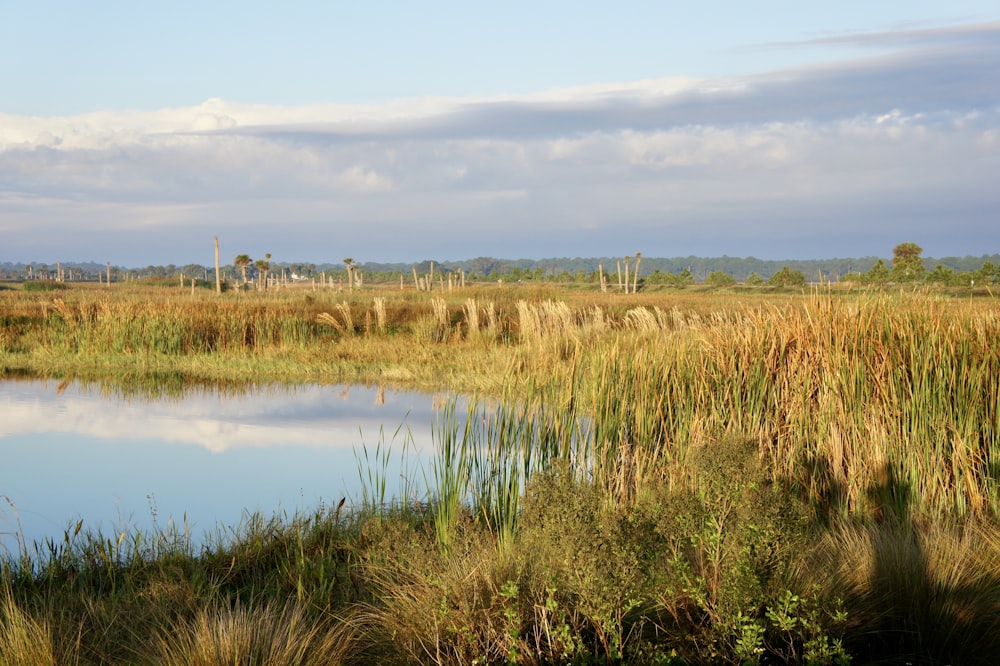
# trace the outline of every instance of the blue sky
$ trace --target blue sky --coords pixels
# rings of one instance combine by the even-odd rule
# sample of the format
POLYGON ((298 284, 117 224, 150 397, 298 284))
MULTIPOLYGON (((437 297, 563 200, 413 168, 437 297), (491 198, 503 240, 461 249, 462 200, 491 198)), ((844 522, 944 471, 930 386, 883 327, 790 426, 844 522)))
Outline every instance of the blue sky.
POLYGON ((212 263, 212 237, 218 234, 224 255, 271 253, 276 261, 408 261, 498 257, 748 255, 771 259, 885 255, 900 241, 918 241, 929 257, 1000 252, 996 223, 1000 206, 1000 9, 995 1, 802 3, 544 2, 293 2, 284 4, 246 2, 38 2, 6 7, 0 37, 0 261, 109 261, 121 265, 212 263))

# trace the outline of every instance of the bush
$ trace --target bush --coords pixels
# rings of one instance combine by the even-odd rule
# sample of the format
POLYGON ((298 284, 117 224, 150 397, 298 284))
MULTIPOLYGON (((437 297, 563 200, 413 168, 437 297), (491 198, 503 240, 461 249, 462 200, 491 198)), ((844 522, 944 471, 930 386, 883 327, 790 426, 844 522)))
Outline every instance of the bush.
POLYGON ((768 657, 781 662, 837 663, 848 658, 839 640, 846 618, 836 603, 822 601, 812 590, 800 588, 791 574, 810 540, 812 520, 808 508, 790 492, 774 481, 759 459, 755 441, 727 436, 695 452, 693 462, 694 489, 661 493, 657 502, 645 507, 666 547, 665 566, 657 600, 662 614, 659 625, 675 635, 675 650, 694 663, 753 663, 768 657))
POLYGON ((803 273, 797 270, 792 270, 787 267, 783 267, 780 271, 772 275, 768 282, 769 285, 777 287, 800 287, 806 285, 806 279, 803 273))
POLYGON ((714 287, 727 287, 736 284, 736 279, 727 273, 720 271, 713 271, 705 278, 705 284, 714 287))
POLYGON ((68 287, 65 283, 53 281, 39 280, 33 280, 31 281, 26 281, 22 287, 24 291, 35 292, 42 292, 66 290, 68 287))

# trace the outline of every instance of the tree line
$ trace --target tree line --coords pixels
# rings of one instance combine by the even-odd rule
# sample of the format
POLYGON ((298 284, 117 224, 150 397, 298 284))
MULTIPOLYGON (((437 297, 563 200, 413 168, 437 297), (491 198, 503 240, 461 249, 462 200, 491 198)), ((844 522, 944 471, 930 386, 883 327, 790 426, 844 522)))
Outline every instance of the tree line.
MULTIPOLYGON (((629 280, 631 291, 646 285, 680 286, 697 283, 723 287, 733 284, 790 286, 812 282, 851 282, 859 284, 922 283, 958 286, 992 285, 1000 282, 1000 254, 933 259, 922 257, 923 249, 914 242, 897 244, 890 260, 874 257, 781 261, 731 257, 648 257, 636 252, 629 280)), ((627 268, 632 257, 517 259, 482 257, 459 261, 426 260, 414 263, 359 262, 349 257, 337 262, 318 263, 273 261, 270 252, 257 259, 241 252, 230 264, 220 266, 220 278, 230 284, 260 288, 270 280, 332 280, 349 287, 369 282, 376 283, 407 281, 414 272, 424 275, 437 273, 438 280, 460 271, 469 282, 551 282, 600 284, 603 278, 611 289, 623 289, 622 262, 627 268)), ((82 263, 0 263, 0 280, 99 281, 110 277, 116 282, 138 279, 174 280, 180 276, 209 283, 215 280, 215 268, 198 264, 127 267, 82 263)))

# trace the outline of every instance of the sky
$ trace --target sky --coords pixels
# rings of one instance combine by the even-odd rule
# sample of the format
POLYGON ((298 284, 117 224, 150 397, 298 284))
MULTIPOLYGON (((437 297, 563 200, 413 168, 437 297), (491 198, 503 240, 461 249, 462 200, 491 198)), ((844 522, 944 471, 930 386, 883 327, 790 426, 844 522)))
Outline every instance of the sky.
POLYGON ((242 253, 279 262, 409 262, 496 258, 728 256, 788 259, 884 256, 901 241, 917 242, 931 258, 1000 253, 1000 6, 993 0, 807 3, 798 1, 720 2, 459 1, 389 2, 155 2, 4 0, 0 33, 0 262, 108 261, 121 266, 212 264, 216 236, 225 262, 242 253))

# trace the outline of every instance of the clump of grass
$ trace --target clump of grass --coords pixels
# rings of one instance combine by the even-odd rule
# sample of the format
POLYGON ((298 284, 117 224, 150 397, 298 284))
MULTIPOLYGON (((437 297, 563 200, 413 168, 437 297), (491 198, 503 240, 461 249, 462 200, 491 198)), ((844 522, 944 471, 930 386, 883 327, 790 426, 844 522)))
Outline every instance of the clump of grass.
POLYGON ((486 327, 490 340, 497 340, 500 332, 499 316, 494 301, 489 301, 485 307, 485 311, 487 322, 486 327))
POLYGON ((199 610, 192 619, 179 621, 156 634, 147 650, 149 662, 169 666, 228 666, 234 664, 253 664, 263 666, 330 666, 347 662, 353 651, 353 627, 346 623, 335 624, 314 619, 297 603, 290 602, 279 607, 267 603, 250 606, 239 604, 229 607, 213 606, 199 610))
POLYGON ((467 519, 463 519, 453 535, 452 548, 445 552, 439 550, 433 536, 397 519, 386 523, 375 546, 368 551, 364 571, 375 597, 358 612, 357 620, 368 629, 366 638, 372 645, 371 651, 384 663, 433 663, 438 664, 503 663, 516 653, 517 639, 516 628, 519 620, 504 614, 504 600, 500 593, 504 579, 516 577, 487 534, 475 529, 467 519))
POLYGON ((634 330, 647 332, 661 330, 661 327, 654 314, 646 308, 642 307, 637 307, 627 311, 624 318, 624 326, 634 330))
POLYGON ((18 606, 8 587, 0 596, 0 661, 6 666, 56 666, 66 663, 72 663, 71 659, 57 653, 47 621, 43 619, 39 621, 18 606))
POLYGON ((344 301, 335 305, 335 307, 342 317, 344 322, 342 330, 348 335, 354 335, 355 328, 350 306, 348 302, 344 301))
POLYGON ((466 337, 470 340, 477 340, 481 337, 480 322, 480 313, 477 301, 473 298, 467 298, 463 306, 463 310, 465 315, 466 329, 466 337))
POLYGON ((439 297, 435 297, 431 299, 432 310, 437 323, 437 332, 435 339, 439 341, 445 341, 448 337, 451 327, 450 315, 447 301, 443 298, 439 297))
POLYGON ((928 660, 938 663, 991 663, 1000 646, 1000 534, 994 524, 975 522, 955 524, 950 521, 912 521, 895 517, 878 522, 839 521, 815 546, 815 557, 803 574, 814 579, 827 598, 841 598, 850 610, 846 644, 854 651, 877 658, 928 660))

